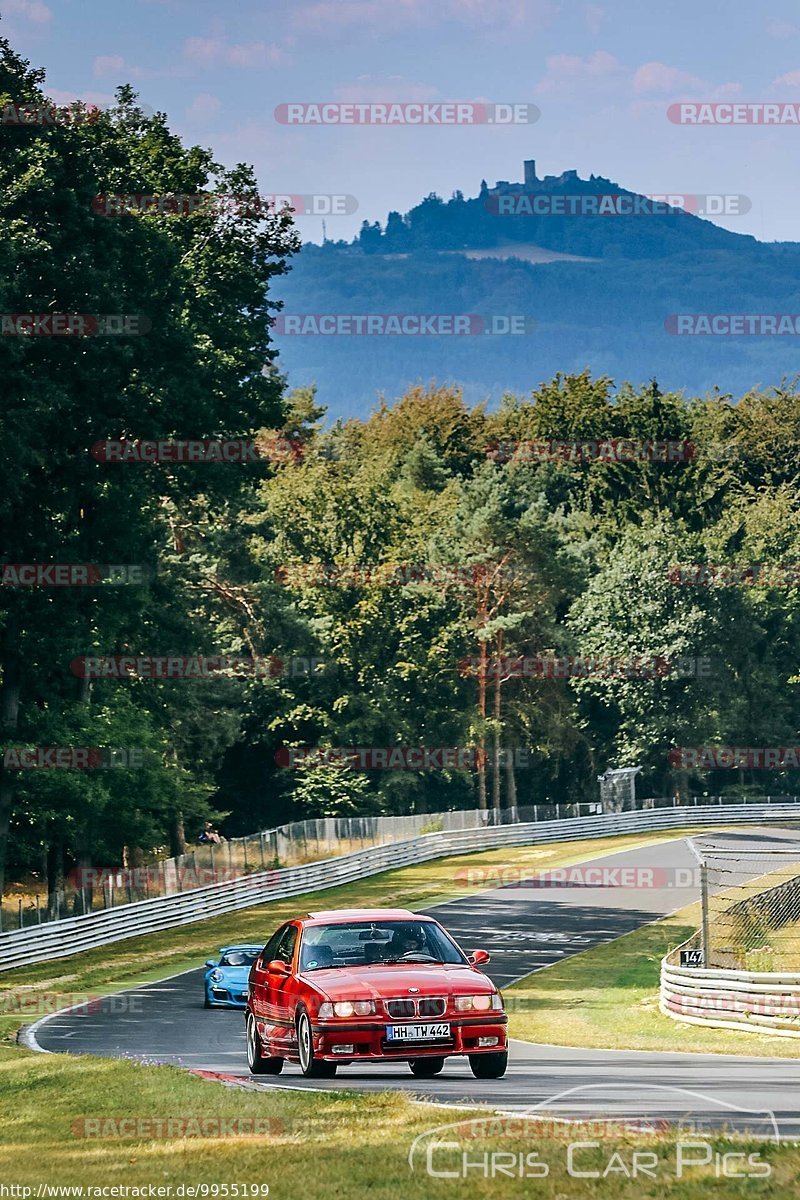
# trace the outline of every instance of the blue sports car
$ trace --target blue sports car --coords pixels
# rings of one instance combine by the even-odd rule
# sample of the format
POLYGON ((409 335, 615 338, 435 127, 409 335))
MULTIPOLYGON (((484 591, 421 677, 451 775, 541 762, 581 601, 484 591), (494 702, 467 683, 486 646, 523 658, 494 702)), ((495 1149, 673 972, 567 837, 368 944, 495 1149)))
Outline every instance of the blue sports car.
POLYGON ((204 1008, 210 1008, 219 1006, 245 1008, 248 998, 248 979, 251 966, 261 951, 262 946, 246 945, 233 945, 220 948, 219 959, 207 959, 204 980, 204 1008))

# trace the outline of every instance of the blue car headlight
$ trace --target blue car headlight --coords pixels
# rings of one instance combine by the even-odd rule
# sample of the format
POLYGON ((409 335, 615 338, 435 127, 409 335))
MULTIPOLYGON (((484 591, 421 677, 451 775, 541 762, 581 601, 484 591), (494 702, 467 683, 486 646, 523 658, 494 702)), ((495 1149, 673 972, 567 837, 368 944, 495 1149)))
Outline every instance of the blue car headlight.
POLYGON ((209 979, 214 983, 218 983, 224 979, 224 973, 219 969, 215 969, 210 972, 209 979))

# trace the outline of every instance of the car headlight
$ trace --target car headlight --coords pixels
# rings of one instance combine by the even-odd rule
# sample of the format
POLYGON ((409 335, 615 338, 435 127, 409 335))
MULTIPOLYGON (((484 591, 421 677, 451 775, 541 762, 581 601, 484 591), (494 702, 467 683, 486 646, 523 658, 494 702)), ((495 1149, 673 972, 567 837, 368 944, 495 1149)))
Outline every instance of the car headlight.
POLYGON ((329 1019, 334 1016, 341 1018, 348 1018, 354 1016, 360 1017, 373 1015, 377 1012, 375 1002, 371 1000, 357 1000, 355 1001, 341 1001, 333 1003, 325 1002, 319 1007, 319 1018, 323 1020, 329 1019))
POLYGON ((454 1006, 456 1011, 487 1011, 494 1008, 502 1008, 502 1003, 498 993, 481 993, 472 995, 454 997, 454 1006))
POLYGON ((341 1001, 333 1004, 335 1016, 345 1018, 355 1015, 358 1016, 364 1016, 373 1015, 376 1010, 374 1002, 370 1000, 366 1001, 360 1000, 358 1001, 341 1001))
POLYGON ((209 978, 213 982, 217 982, 221 981, 224 977, 224 972, 218 969, 215 969, 211 971, 209 978))

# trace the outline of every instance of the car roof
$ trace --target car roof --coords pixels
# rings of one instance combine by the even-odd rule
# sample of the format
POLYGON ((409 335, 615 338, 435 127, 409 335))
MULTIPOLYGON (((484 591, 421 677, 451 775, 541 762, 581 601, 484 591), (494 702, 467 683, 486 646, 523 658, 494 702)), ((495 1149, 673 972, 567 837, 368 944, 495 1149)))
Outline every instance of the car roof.
POLYGON ((363 909, 353 908, 351 909, 338 909, 308 913, 305 923, 318 921, 333 922, 343 922, 360 920, 369 921, 404 920, 412 920, 430 921, 431 919, 420 914, 414 913, 409 910, 396 908, 385 908, 363 909))

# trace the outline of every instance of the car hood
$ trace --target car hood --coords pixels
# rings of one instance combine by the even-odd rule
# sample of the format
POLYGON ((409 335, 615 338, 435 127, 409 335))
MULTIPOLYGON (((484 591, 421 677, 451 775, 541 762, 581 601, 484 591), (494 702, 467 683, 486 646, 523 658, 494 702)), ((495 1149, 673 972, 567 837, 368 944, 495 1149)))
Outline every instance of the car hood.
POLYGON ((442 964, 437 966, 431 965, 361 966, 320 969, 304 973, 303 979, 331 1000, 348 999, 352 1000, 390 998, 413 996, 437 996, 482 992, 491 993, 498 989, 482 972, 468 966, 442 964))

